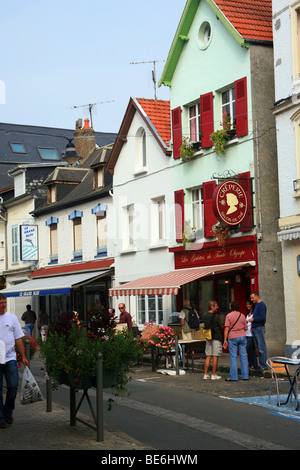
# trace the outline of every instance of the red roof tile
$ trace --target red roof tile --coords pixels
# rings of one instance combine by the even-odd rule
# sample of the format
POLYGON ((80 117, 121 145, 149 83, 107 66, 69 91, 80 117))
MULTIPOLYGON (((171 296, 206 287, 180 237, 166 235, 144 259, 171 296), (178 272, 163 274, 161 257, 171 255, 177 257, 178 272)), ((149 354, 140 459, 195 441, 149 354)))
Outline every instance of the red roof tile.
POLYGON ((272 24, 272 0, 214 0, 216 4, 223 13, 239 33, 246 39, 250 39, 266 41, 273 41, 272 24))
POLYGON ((163 141, 168 145, 167 142, 171 140, 171 129, 170 106, 170 101, 158 100, 151 99, 137 98, 137 101, 153 124, 163 141))

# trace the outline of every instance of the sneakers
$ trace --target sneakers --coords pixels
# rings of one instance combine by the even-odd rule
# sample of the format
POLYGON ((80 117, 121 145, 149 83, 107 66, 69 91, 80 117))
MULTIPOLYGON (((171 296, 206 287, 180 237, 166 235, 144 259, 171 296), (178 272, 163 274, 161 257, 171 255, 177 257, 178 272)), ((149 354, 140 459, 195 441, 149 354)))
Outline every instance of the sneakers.
POLYGON ((6 424, 11 425, 13 422, 13 417, 8 417, 5 419, 6 423, 6 424))
POLYGON ((5 429, 7 426, 5 422, 0 422, 0 429, 5 429))
POLYGON ((212 375, 211 378, 211 380, 217 380, 221 379, 221 376, 216 375, 212 375))
POLYGON ((205 373, 203 379, 206 380, 210 379, 210 375, 206 374, 205 373))

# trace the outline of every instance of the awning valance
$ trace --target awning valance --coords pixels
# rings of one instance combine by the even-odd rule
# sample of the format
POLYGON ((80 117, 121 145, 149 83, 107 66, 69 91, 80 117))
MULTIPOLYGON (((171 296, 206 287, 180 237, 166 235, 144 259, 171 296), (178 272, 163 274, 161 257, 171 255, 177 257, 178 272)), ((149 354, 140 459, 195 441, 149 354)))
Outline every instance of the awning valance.
POLYGON ((278 237, 278 241, 280 242, 285 241, 289 241, 293 240, 300 239, 300 227, 297 228, 288 230, 285 230, 277 233, 278 237))
POLYGON ((33 279, 16 285, 0 291, 8 297, 22 297, 41 296, 55 294, 64 294, 69 293, 72 288, 79 287, 106 275, 109 271, 80 273, 68 275, 56 276, 33 279))
POLYGON ((200 278, 219 273, 235 270, 243 267, 247 265, 251 266, 255 266, 255 261, 243 262, 231 264, 203 267, 192 268, 176 270, 163 274, 139 279, 110 289, 109 292, 109 296, 120 296, 157 295, 177 295, 181 286, 200 278))

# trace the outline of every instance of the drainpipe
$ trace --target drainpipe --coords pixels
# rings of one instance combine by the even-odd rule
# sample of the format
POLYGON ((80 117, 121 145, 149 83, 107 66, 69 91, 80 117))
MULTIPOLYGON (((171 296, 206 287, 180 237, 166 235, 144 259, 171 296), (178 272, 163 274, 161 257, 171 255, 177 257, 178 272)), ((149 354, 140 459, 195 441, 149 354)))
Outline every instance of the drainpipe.
POLYGON ((258 124, 256 120, 256 145, 257 165, 257 180, 258 200, 258 209, 259 215, 258 213, 259 219, 259 229, 257 233, 257 238, 259 242, 261 241, 262 237, 262 225, 261 204, 260 183, 260 166, 259 151, 258 130, 258 124))

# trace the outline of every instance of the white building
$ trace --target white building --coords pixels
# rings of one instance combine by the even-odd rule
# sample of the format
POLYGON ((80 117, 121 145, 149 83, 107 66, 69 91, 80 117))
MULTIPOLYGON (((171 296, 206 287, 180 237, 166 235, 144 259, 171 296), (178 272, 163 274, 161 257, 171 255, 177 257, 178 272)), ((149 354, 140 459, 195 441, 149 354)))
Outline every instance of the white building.
POLYGON ((124 302, 134 321, 139 327, 151 320, 157 324, 167 324, 174 307, 174 296, 153 294, 129 295, 127 290, 123 296, 117 288, 123 284, 143 278, 166 273, 174 269, 173 254, 169 252, 170 245, 175 238, 174 230, 174 192, 173 194, 171 151, 168 144, 171 138, 170 117, 170 103, 166 101, 147 99, 135 99, 131 98, 128 105, 120 130, 106 168, 113 176, 113 211, 115 219, 113 239, 115 240, 114 256, 115 260, 115 277, 114 306, 117 312, 119 302, 124 302))

